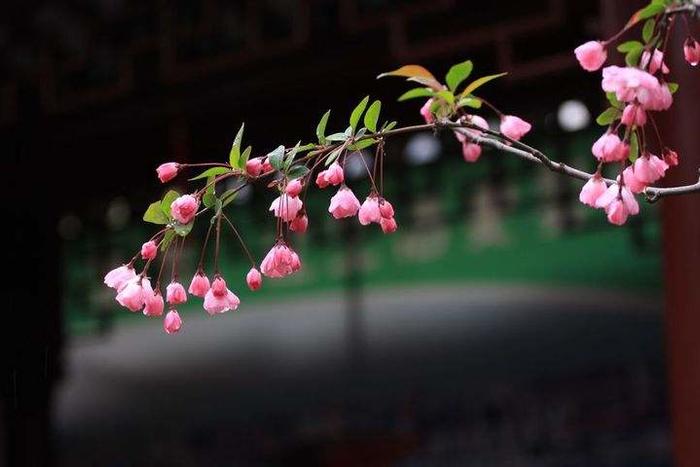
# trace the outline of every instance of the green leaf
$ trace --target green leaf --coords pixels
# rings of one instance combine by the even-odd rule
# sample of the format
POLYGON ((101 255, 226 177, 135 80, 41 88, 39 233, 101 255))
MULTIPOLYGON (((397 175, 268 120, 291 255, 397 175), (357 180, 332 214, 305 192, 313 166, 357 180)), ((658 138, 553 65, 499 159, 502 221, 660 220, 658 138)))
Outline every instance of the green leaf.
POLYGON ((223 193, 223 194, 220 199, 221 207, 222 208, 234 201, 240 190, 237 188, 232 188, 223 193))
POLYGON ((330 108, 322 117, 318 124, 316 128, 316 133, 319 143, 322 145, 326 143, 325 131, 331 111, 330 108))
POLYGON ((627 53, 625 57, 625 61, 627 65, 633 67, 638 65, 643 51, 643 48, 639 48, 631 51, 627 53))
POLYGON ((244 128, 244 124, 242 124, 234 140, 230 153, 229 160, 229 164, 233 167, 238 167, 240 156, 240 150, 243 134, 244 128))
POLYGON ((416 98, 423 97, 431 97, 434 95, 434 91, 428 88, 420 87, 422 88, 415 88, 408 91, 401 95, 398 99, 398 101, 403 101, 416 98))
POLYGON ((396 127, 398 123, 396 121, 392 121, 390 122, 385 122, 382 128, 382 131, 389 131, 395 127, 396 127))
POLYGON ((366 128, 373 132, 376 132, 376 128, 380 113, 381 109, 381 103, 379 100, 375 100, 370 106, 365 114, 364 119, 364 124, 366 128))
POLYGON ((618 108, 618 109, 622 107, 621 103, 620 102, 617 98, 615 92, 607 92, 606 95, 607 100, 608 100, 612 107, 618 108))
POLYGON ((410 78, 411 77, 421 77, 430 78, 436 81, 434 76, 425 68, 419 65, 406 65, 395 70, 388 72, 383 73, 377 76, 378 79, 383 77, 390 76, 398 76, 410 78))
POLYGON ((325 138, 329 141, 344 141, 347 139, 347 135, 344 133, 333 133, 325 138))
POLYGON ((209 177, 219 175, 230 172, 231 170, 225 167, 213 167, 206 170, 195 177, 189 179, 189 181, 192 181, 209 177))
POLYGON ((330 166, 342 153, 346 148, 345 145, 344 145, 337 148, 333 151, 330 153, 325 162, 325 166, 330 166))
POLYGON ((157 201, 150 204, 143 216, 143 220, 150 223, 162 225, 169 223, 169 217, 165 214, 161 208, 161 201, 157 201))
POLYGON ((655 19, 651 18, 646 20, 643 27, 642 32, 642 37, 645 43, 649 43, 652 39, 656 23, 655 19))
POLYGON ((665 10, 665 6, 663 2, 652 1, 651 3, 644 8, 638 11, 634 16, 636 21, 641 21, 652 17, 657 15, 665 10))
POLYGON ((617 50, 622 53, 627 53, 634 50, 643 48, 644 46, 641 42, 634 40, 630 41, 627 41, 618 45, 617 50))
POLYGON ((613 107, 609 107, 597 117, 596 121, 599 125, 604 126, 608 125, 615 121, 619 117, 620 111, 613 107))
POLYGON ((208 186, 203 196, 202 200, 204 205, 208 208, 212 208, 215 204, 216 200, 215 189, 214 176, 212 176, 207 179, 207 184, 208 186))
POLYGON ((466 97, 473 93, 477 89, 490 81, 507 75, 507 73, 498 73, 500 74, 489 75, 479 78, 471 83, 464 89, 460 95, 460 97, 466 97))
POLYGON ((451 67, 446 76, 446 82, 450 90, 454 92, 457 88, 465 79, 469 77, 473 69, 473 63, 469 60, 458 64, 451 67))
POLYGON ((252 151, 252 146, 248 146, 244 151, 241 156, 239 162, 239 168, 244 169, 252 151))
POLYGON ((278 170, 282 169, 283 164, 283 160, 285 152, 285 146, 281 145, 271 152, 267 154, 268 160, 273 167, 278 170))
POLYGON ((482 103, 481 99, 472 97, 464 97, 459 100, 457 104, 458 107, 469 107, 477 109, 481 108, 482 104, 482 103))
POLYGON ((299 141, 288 153, 283 165, 283 166, 285 170, 289 168, 293 162, 299 149, 301 141, 299 141))
POLYGON ((455 101, 455 97, 453 93, 447 90, 443 90, 436 93, 436 96, 439 97, 451 105, 453 105, 455 101))
POLYGON ((306 175, 309 171, 308 167, 307 167, 303 165, 294 165, 289 168, 287 175, 289 179, 293 179, 300 178, 306 175))
POLYGON ((173 228, 176 234, 181 236, 184 237, 188 235, 192 229, 193 225, 194 225, 194 221, 191 222, 187 224, 183 224, 177 223, 173 224, 173 228))
POLYGON ((358 151, 374 145, 377 141, 371 138, 369 138, 357 142, 349 146, 348 145, 348 149, 354 151, 358 151))
POLYGON ((166 193, 162 199, 161 203, 161 207, 162 211, 166 214, 166 216, 170 217, 171 207, 172 202, 181 195, 175 190, 171 190, 166 193))
POLYGON ((638 141, 637 132, 633 131, 631 135, 630 141, 629 154, 629 159, 632 163, 638 158, 639 154, 639 145, 638 141))
POLYGON ((364 97, 352 112, 349 121, 351 129, 353 133, 366 107, 369 100, 369 96, 364 97))
POLYGON ((160 249, 162 253, 163 252, 166 251, 172 242, 176 235, 173 229, 168 229, 165 233, 164 237, 160 245, 160 249))
POLYGON ((677 92, 679 88, 679 84, 678 83, 670 82, 666 84, 671 94, 673 94, 677 92))

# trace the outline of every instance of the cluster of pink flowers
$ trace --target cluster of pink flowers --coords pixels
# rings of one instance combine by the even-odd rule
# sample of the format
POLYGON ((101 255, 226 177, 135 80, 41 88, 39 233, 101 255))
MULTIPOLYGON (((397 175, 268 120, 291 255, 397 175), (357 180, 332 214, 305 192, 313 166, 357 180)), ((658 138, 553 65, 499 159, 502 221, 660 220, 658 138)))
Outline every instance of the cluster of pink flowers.
MULTIPOLYGON (((616 116, 604 134, 594 142, 591 151, 598 162, 598 167, 594 175, 582 188, 578 199, 584 204, 605 210, 610 224, 623 225, 630 215, 639 213, 639 207, 634 194, 643 193, 647 187, 659 181, 670 167, 678 164, 678 154, 658 141, 661 157, 652 153, 647 140, 640 137, 649 120, 654 118, 649 113, 667 110, 673 103, 672 90, 665 77, 670 71, 664 60, 664 52, 656 48, 645 47, 641 52, 638 66, 610 66, 603 68, 601 88, 607 93, 614 95, 612 110, 616 116), (614 183, 606 182, 601 175, 603 164, 620 163, 619 173, 614 183)), ((574 52, 582 68, 588 71, 598 71, 607 59, 607 42, 591 41, 576 48, 574 52)), ((700 47, 694 39, 689 36, 684 45, 684 57, 691 66, 697 66, 700 47)))

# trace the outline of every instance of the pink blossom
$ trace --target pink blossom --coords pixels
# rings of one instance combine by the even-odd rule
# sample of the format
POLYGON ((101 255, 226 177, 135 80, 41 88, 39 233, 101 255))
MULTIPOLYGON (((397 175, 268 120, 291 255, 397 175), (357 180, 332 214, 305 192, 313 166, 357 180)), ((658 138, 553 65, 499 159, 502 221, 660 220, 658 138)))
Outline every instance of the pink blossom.
POLYGON ((172 162, 162 164, 156 169, 157 175, 161 182, 165 183, 175 178, 178 173, 180 166, 180 164, 172 162))
POLYGON ((520 139, 531 130, 531 124, 523 120, 516 116, 510 115, 501 116, 500 132, 507 137, 516 140, 520 139))
POLYGON ((379 207, 380 213, 383 218, 393 218, 395 213, 393 206, 387 199, 381 198, 379 201, 379 207))
POLYGON ((686 61, 692 66, 697 66, 700 61, 700 44, 693 37, 688 37, 684 43, 684 56, 686 61))
POLYGON ((589 41, 577 47, 574 51, 575 55, 581 66, 584 69, 591 72, 600 69, 607 57, 607 52, 603 44, 598 41, 589 41))
POLYGON ((580 202, 591 207, 596 207, 596 200, 607 190, 607 183, 597 174, 589 179, 583 187, 579 195, 580 202))
POLYGON ((669 70, 663 60, 664 56, 662 52, 658 49, 655 49, 652 55, 647 49, 642 54, 640 61, 640 68, 647 68, 651 74, 655 74, 659 70, 661 70, 663 74, 668 74, 669 70))
POLYGON ((301 193, 303 186, 299 179, 295 179, 290 181, 289 182, 284 190, 286 194, 292 197, 297 197, 301 193))
POLYGON ((599 160, 605 162, 616 162, 626 159, 629 153, 629 146, 621 141, 617 134, 611 133, 605 133, 592 145, 592 154, 599 160))
POLYGON ((366 199, 360 208, 358 214, 359 222, 363 225, 367 225, 373 222, 379 223, 382 217, 379 207, 378 199, 376 195, 369 195, 366 199))
POLYGON ((142 259, 147 260, 151 260, 155 258, 157 254, 157 244, 153 241, 148 241, 143 244, 141 248, 141 255, 142 259))
POLYGON ((398 226, 394 218, 393 217, 387 218, 383 217, 380 221, 380 225, 382 230, 384 234, 389 234, 394 232, 397 230, 398 226))
POLYGON ((182 321, 177 311, 173 309, 168 312, 165 317, 164 322, 164 328, 165 332, 169 334, 173 334, 177 333, 181 329, 182 321))
POLYGON ((641 106, 633 104, 628 104, 624 109, 622 114, 621 121, 624 125, 631 126, 635 126, 640 127, 645 125, 647 121, 646 112, 641 106))
POLYGON ((479 158, 481 154, 482 150, 481 146, 475 143, 464 142, 462 145, 462 151, 463 157, 466 162, 476 162, 479 158))
POLYGON ((622 174, 622 178, 625 186, 633 193, 639 193, 643 192, 646 187, 646 184, 638 179, 635 175, 634 168, 633 166, 628 166, 623 170, 622 174))
POLYGON ((119 292, 127 282, 136 277, 135 269, 130 265, 123 265, 119 267, 112 270, 106 274, 104 278, 104 282, 108 287, 116 289, 119 292))
POLYGON ((326 173, 325 177, 328 184, 336 186, 341 184, 344 180, 344 172, 342 166, 338 162, 334 162, 326 169, 326 173))
POLYGON ((264 275, 273 278, 280 278, 292 274, 301 268, 301 263, 297 254, 284 243, 278 243, 271 249, 261 263, 261 270, 264 275))
POLYGON ((218 313, 222 313, 229 310, 236 310, 240 303, 239 298, 227 288, 226 283, 222 277, 217 276, 212 283, 210 290, 206 294, 204 300, 204 309, 211 315, 218 313))
POLYGON ((262 277, 259 271, 254 267, 249 270, 246 277, 246 281, 248 286, 251 291, 256 291, 261 287, 262 281, 262 277))
POLYGON ((294 232, 300 234, 305 233, 308 227, 308 218, 306 214, 300 211, 297 216, 289 225, 289 229, 294 232))
POLYGON ((329 184, 326 179, 326 174, 325 170, 318 173, 316 179, 316 183, 319 188, 326 188, 329 184))
POLYGON ((171 203, 171 213, 172 217, 182 224, 188 224, 195 218, 199 205, 199 201, 193 196, 188 194, 179 197, 171 203))
POLYGON ((667 148, 665 148, 663 152, 663 156, 664 160, 668 165, 669 167, 673 167, 678 165, 678 156, 677 152, 667 148))
POLYGON ((248 175, 252 177, 256 177, 260 176, 263 172, 263 160, 260 156, 255 158, 249 159, 246 163, 246 171, 248 175))
POLYGON ((264 173, 268 173, 274 171, 274 168, 270 162, 268 157, 264 157, 262 160, 262 172, 264 173))
POLYGON ((669 167, 667 163, 663 160, 654 155, 646 155, 636 159, 634 166, 634 175, 639 181, 648 185, 655 182, 659 179, 664 176, 665 172, 669 167))
POLYGON ((433 123, 435 119, 433 114, 431 111, 431 107, 433 102, 433 98, 429 98, 420 109, 420 113, 424 119, 427 124, 433 123))
POLYGON ((188 289, 189 293, 197 297, 204 297, 210 288, 210 284, 209 280, 205 274, 200 270, 193 277, 188 289))
POLYGON ((164 308, 164 300, 159 290, 153 290, 148 279, 143 279, 142 284, 145 305, 142 313, 147 316, 158 316, 162 315, 164 308))
POLYGON ((618 100, 625 102, 632 102, 636 100, 645 110, 666 110, 672 103, 672 97, 667 86, 659 83, 658 79, 647 72, 633 67, 623 67, 611 66, 603 69, 603 74, 602 87, 605 92, 614 92, 618 100))
POLYGON ((183 285, 178 282, 174 281, 169 284, 166 289, 166 299, 169 304, 174 305, 184 303, 187 301, 187 295, 183 285))
POLYGON ((297 197, 293 197, 286 194, 282 194, 273 201, 269 209, 269 210, 274 212, 274 215, 286 222, 292 222, 297 216, 298 212, 303 208, 303 202, 297 197))
POLYGON ((351 190, 347 186, 343 185, 333 197, 331 198, 328 210, 335 219, 347 218, 356 215, 360 207, 359 201, 351 190))
POLYGON ((144 305, 144 293, 142 285, 142 278, 137 276, 128 281, 119 292, 116 297, 118 303, 133 312, 140 310, 144 305))
POLYGON ((621 225, 625 223, 629 215, 636 215, 639 211, 639 206, 631 191, 627 187, 616 184, 612 184, 596 201, 596 207, 605 209, 609 222, 616 225, 621 225))

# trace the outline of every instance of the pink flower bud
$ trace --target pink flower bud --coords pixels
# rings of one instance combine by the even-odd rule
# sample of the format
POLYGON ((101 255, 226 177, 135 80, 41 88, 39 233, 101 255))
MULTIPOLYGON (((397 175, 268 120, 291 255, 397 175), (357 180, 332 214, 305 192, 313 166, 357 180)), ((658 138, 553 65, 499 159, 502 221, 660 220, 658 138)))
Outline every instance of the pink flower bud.
POLYGON ((598 175, 594 175, 584 185, 580 193, 579 198, 580 202, 591 207, 596 207, 596 200, 607 190, 607 186, 604 180, 598 175))
POLYGON ((141 248, 141 255, 142 259, 147 260, 151 260, 155 258, 157 254, 157 244, 153 241, 148 241, 143 244, 141 248))
POLYGON ((210 288, 210 284, 209 280, 205 274, 200 270, 193 277, 188 289, 189 293, 197 297, 204 297, 210 288))
POLYGON ((106 274, 104 278, 104 283, 109 287, 119 291, 125 286, 125 284, 136 277, 135 271, 133 267, 129 265, 123 265, 119 267, 114 269, 106 274))
POLYGON ((328 184, 336 186, 344 182, 344 173, 343 169, 338 162, 335 162, 330 165, 326 171, 325 177, 328 184))
POLYGON ((663 152, 663 156, 664 160, 668 165, 669 167, 673 167, 678 165, 678 156, 677 152, 667 148, 665 148, 663 152))
POLYGON ((624 125, 631 126, 635 126, 640 127, 645 125, 647 121, 646 112, 641 106, 633 104, 628 104, 624 109, 622 114, 621 121, 624 125))
POLYGON ((144 293, 142 285, 142 278, 137 276, 128 281, 119 292, 116 297, 118 303, 133 312, 140 310, 144 305, 144 293))
POLYGON ((668 164, 661 159, 654 155, 647 155, 637 158, 634 164, 634 176, 640 181, 648 185, 653 183, 665 175, 665 171, 669 168, 668 164))
POLYGON ((692 66, 697 66, 700 61, 700 44, 693 37, 688 37, 684 44, 684 56, 686 61, 692 66))
POLYGON ((253 177, 257 177, 261 175, 263 171, 263 163, 262 158, 258 157, 250 159, 246 162, 246 172, 249 176, 253 177))
POLYGON ((144 315, 149 316, 160 316, 163 314, 164 306, 164 300, 159 290, 153 290, 150 285, 150 282, 146 279, 144 279, 142 285, 145 305, 143 311, 144 315))
POLYGON ((325 170, 318 173, 316 179, 316 183, 319 188, 326 188, 329 184, 326 179, 326 172, 325 170))
POLYGON ((274 168, 270 162, 268 157, 264 157, 262 161, 262 169, 263 173, 268 173, 274 171, 274 168))
POLYGON ((596 200, 596 207, 605 209, 609 222, 616 225, 621 225, 625 223, 629 215, 636 215, 639 211, 639 205, 630 190, 626 186, 621 187, 617 184, 613 184, 596 200))
POLYGON ((282 194, 272 202, 269 211, 273 211, 275 216, 286 222, 292 222, 297 216, 297 215, 303 206, 303 202, 297 197, 293 197, 286 194, 282 194))
POLYGON ((383 218, 393 218, 395 213, 394 214, 394 209, 391 203, 385 199, 384 200, 383 198, 379 200, 379 207, 380 213, 383 218))
POLYGON ((393 217, 387 218, 383 217, 380 221, 380 225, 382 230, 384 234, 388 234, 393 233, 397 230, 398 226, 394 218, 393 217))
POLYGON ((193 196, 188 194, 179 197, 171 203, 171 216, 181 224, 188 224, 195 218, 199 205, 199 201, 193 196))
POLYGON ((187 301, 187 295, 185 290, 183 286, 178 282, 171 282, 166 289, 166 298, 168 303, 172 305, 184 303, 187 301))
POLYGON ((297 216, 289 225, 289 229, 294 232, 300 234, 305 233, 308 227, 308 218, 306 214, 300 212, 297 216))
POLYGON ((273 278, 280 278, 292 274, 301 268, 301 263, 297 254, 284 243, 278 243, 271 249, 261 263, 261 271, 265 276, 273 278))
POLYGON ((575 55, 580 64, 583 69, 591 72, 600 69, 607 58, 607 53, 603 44, 598 41, 590 41, 581 45, 574 50, 575 55))
POLYGON ((335 195, 331 198, 328 212, 336 219, 345 218, 355 216, 360 208, 360 204, 359 201, 351 190, 346 186, 342 186, 335 195))
POLYGON ((162 164, 156 169, 157 175, 161 182, 165 183, 171 180, 176 177, 180 168, 180 164, 172 162, 162 164))
POLYGON ((663 52, 657 49, 655 49, 652 55, 647 49, 642 54, 640 61, 640 68, 648 68, 649 73, 654 74, 659 70, 661 70, 663 74, 668 74, 669 70, 663 60, 663 52))
POLYGON ((646 184, 638 179, 635 174, 633 166, 629 166, 623 170, 622 175, 622 179, 626 188, 627 187, 632 193, 639 193, 643 192, 646 187, 646 184))
POLYGON ((246 277, 246 281, 248 286, 251 291, 256 291, 261 287, 262 281, 262 277, 259 271, 254 267, 249 270, 246 277))
POLYGON ((173 334, 177 333, 181 329, 182 321, 177 311, 173 309, 168 312, 165 317, 164 322, 164 328, 165 332, 169 334, 173 334))
POLYGON ((227 288, 225 280, 221 277, 216 277, 212 283, 210 290, 206 293, 203 305, 208 314, 212 315, 230 310, 236 310, 240 303, 239 298, 227 288))
POLYGON ((289 196, 296 197, 301 193, 303 186, 300 180, 299 179, 295 179, 290 181, 287 185, 285 189, 285 193, 289 195, 289 196))
POLYGON ((628 157, 629 151, 629 146, 621 141, 617 135, 613 133, 605 133, 592 145, 592 154, 599 160, 605 162, 616 162, 624 160, 628 157))
POLYGON ((518 140, 520 139, 531 130, 531 125, 517 116, 507 115, 501 118, 500 128, 500 132, 506 136, 514 140, 518 140))
POLYGON ((483 149, 477 144, 471 143, 466 141, 462 143, 462 151, 463 157, 466 162, 476 162, 479 158, 483 149))
POLYGON ((378 198, 375 196, 368 196, 362 205, 359 210, 358 216, 359 222, 363 225, 367 225, 373 222, 375 223, 379 223, 382 217, 379 209, 378 198))
POLYGON ((433 102, 433 98, 427 100, 421 108, 420 113, 424 119, 427 124, 433 123, 435 119, 434 115, 431 111, 431 107, 433 102))

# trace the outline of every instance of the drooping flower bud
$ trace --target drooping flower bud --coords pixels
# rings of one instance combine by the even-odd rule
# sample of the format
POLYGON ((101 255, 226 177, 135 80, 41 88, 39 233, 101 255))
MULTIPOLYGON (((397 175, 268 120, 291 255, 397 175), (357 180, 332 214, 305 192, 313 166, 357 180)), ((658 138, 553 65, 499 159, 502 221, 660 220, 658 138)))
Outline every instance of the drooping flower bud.
POLYGON ((335 195, 331 198, 328 212, 336 219, 345 218, 355 216, 360 208, 360 205, 359 201, 351 190, 346 186, 342 186, 335 195))
POLYGON ((209 280, 205 274, 200 270, 193 277, 188 289, 189 293, 197 297, 204 297, 210 288, 210 284, 209 280))
POLYGON ((262 277, 259 271, 254 267, 249 270, 247 274, 246 279, 247 284, 250 290, 254 291, 258 290, 261 286, 262 282, 262 277))
POLYGON ((531 124, 516 116, 510 115, 501 116, 500 132, 506 136, 514 140, 519 140, 531 130, 531 124))
POLYGON ((188 224, 195 218, 199 205, 199 201, 192 195, 187 194, 179 197, 171 203, 171 213, 172 217, 182 224, 188 224))
POLYGON ((607 185, 597 173, 587 181, 582 188, 579 197, 580 202, 591 207, 596 207, 596 201, 607 189, 607 185))
POLYGON ((273 201, 269 209, 269 210, 274 212, 274 215, 286 222, 292 222, 297 216, 297 215, 303 206, 303 202, 297 197, 290 196, 285 193, 281 195, 273 201))
POLYGON ((239 298, 227 288, 225 280, 221 277, 216 277, 212 283, 210 290, 206 293, 204 301, 204 309, 211 315, 224 312, 230 310, 236 310, 240 303, 239 298))
POLYGON ((684 44, 684 56, 686 61, 692 66, 697 66, 700 61, 700 43, 693 38, 688 36, 684 44))
POLYGON ((187 295, 185 290, 183 286, 178 282, 174 281, 169 284, 166 289, 166 297, 168 304, 175 305, 187 302, 187 295))
POLYGON ((165 183, 171 180, 176 177, 180 168, 180 164, 172 162, 162 164, 156 169, 157 175, 161 182, 165 183))
POLYGON ((130 265, 123 265, 119 267, 112 270, 106 274, 104 278, 104 282, 108 287, 113 288, 118 291, 122 289, 127 282, 136 277, 135 269, 130 265))
POLYGON ((163 326, 166 333, 170 334, 174 334, 180 331, 182 325, 182 321, 177 311, 173 309, 167 313, 165 317, 163 326))
POLYGON ((598 41, 589 41, 577 47, 574 51, 577 59, 584 70, 591 71, 596 71, 601 68, 607 58, 607 52, 603 44, 598 41))
POLYGON ((605 133, 592 145, 592 154, 599 160, 605 162, 617 162, 627 159, 629 152, 629 146, 621 141, 617 134, 611 133, 605 133))
POLYGON ((290 196, 295 197, 299 196, 303 188, 302 182, 298 179, 292 179, 287 185, 285 189, 285 193, 290 196))
POLYGON ((155 258, 157 254, 157 244, 153 241, 148 241, 143 244, 141 248, 141 255, 142 259, 147 260, 151 260, 155 258))

